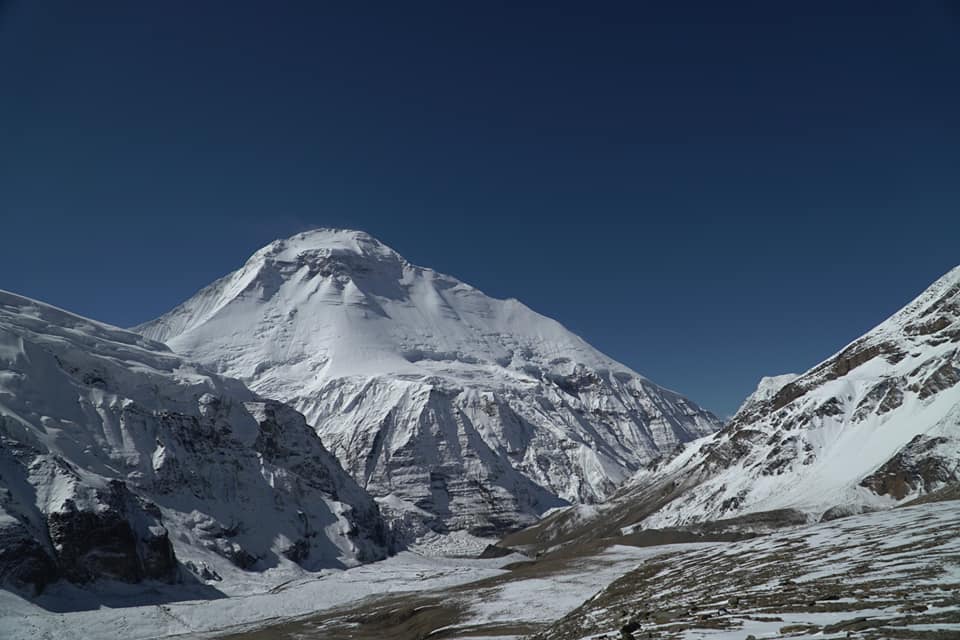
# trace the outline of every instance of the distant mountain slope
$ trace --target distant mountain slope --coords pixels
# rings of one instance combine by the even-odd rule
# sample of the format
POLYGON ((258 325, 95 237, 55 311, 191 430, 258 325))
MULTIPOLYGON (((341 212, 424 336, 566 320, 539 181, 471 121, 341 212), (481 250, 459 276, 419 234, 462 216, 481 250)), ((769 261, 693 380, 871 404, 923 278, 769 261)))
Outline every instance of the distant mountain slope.
POLYGON ((796 380, 799 376, 791 373, 774 376, 767 376, 762 378, 754 392, 742 403, 737 412, 738 414, 751 411, 774 396, 786 385, 796 380))
POLYGON ((682 396, 664 389, 604 355, 554 321, 536 313, 515 300, 496 300, 449 276, 412 265, 373 237, 357 231, 317 230, 272 243, 254 254, 241 269, 210 285, 166 315, 133 329, 221 372, 242 379, 260 394, 287 401, 303 413, 349 472, 396 516, 427 522, 435 530, 462 529, 488 534, 531 523, 544 511, 568 501, 600 501, 639 467, 679 444, 707 434, 721 426, 717 419, 682 396))
POLYGON ((742 410, 722 433, 699 444, 664 468, 664 473, 684 475, 695 473, 705 477, 702 484, 646 520, 647 527, 714 519, 790 507, 819 517, 888 506, 960 478, 960 267, 945 275, 894 316, 764 400, 742 410))
POLYGON ((61 577, 80 583, 105 577, 134 583, 143 579, 180 580, 183 563, 202 580, 217 580, 218 568, 264 569, 289 560, 311 569, 348 565, 385 556, 389 542, 376 503, 347 475, 300 415, 285 405, 260 399, 239 382, 205 372, 140 335, 91 321, 26 298, 0 291, 0 579, 39 586, 61 577))
POLYGON ((741 525, 762 527, 782 523, 832 518, 861 511, 886 508, 960 480, 960 266, 946 274, 903 309, 865 335, 795 379, 767 380, 722 431, 694 442, 654 468, 643 470, 628 482, 609 503, 592 510, 576 509, 558 514, 514 539, 513 543, 549 545, 555 542, 614 533, 625 527, 660 528, 739 518, 741 525))

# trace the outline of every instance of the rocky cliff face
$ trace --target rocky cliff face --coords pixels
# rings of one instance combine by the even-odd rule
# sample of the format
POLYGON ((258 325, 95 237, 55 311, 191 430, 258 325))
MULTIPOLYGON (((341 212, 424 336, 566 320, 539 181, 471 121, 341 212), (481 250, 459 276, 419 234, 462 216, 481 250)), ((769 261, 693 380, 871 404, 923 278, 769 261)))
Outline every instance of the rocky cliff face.
POLYGON ((37 588, 60 577, 79 583, 104 578, 128 582, 180 579, 191 570, 202 580, 215 580, 225 565, 258 570, 288 560, 309 569, 344 565, 383 557, 391 544, 376 504, 342 469, 301 415, 285 405, 260 399, 239 382, 207 373, 139 335, 90 321, 22 297, 0 291, 0 578, 12 584, 37 588))
POLYGON ((486 535, 533 522, 544 510, 570 502, 594 502, 602 499, 635 470, 679 444, 714 431, 721 425, 714 416, 600 353, 560 325, 513 300, 496 300, 453 278, 412 264, 372 237, 355 231, 319 230, 272 243, 255 254, 242 268, 209 286, 169 313, 134 329, 221 372, 242 379, 260 394, 284 400, 302 412, 355 479, 380 499, 396 520, 442 531, 459 528, 486 535))

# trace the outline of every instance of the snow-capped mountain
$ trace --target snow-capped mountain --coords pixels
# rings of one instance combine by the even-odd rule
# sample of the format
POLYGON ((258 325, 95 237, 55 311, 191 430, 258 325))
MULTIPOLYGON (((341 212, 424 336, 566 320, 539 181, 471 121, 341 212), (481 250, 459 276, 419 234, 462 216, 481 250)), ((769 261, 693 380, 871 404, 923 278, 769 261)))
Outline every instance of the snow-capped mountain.
POLYGON ((170 352, 165 346, 128 331, 101 324, 17 295, 0 291, 0 579, 39 587, 60 577, 79 583, 104 577, 133 583, 146 579, 172 581, 190 578, 215 581, 232 572, 295 563, 309 569, 342 566, 384 557, 390 543, 376 503, 344 471, 299 414, 284 404, 260 399, 240 382, 206 372, 170 352))
POLYGON ((787 384, 792 383, 799 375, 791 373, 774 376, 766 376, 761 379, 753 393, 751 393, 738 409, 737 414, 750 411, 773 397, 787 384))
POLYGON ((721 426, 714 416, 678 394, 662 388, 602 354, 556 322, 513 300, 496 300, 450 276, 410 264, 396 252, 363 232, 319 229, 272 243, 255 253, 243 267, 207 287, 169 313, 133 329, 225 374, 242 380, 260 394, 287 402, 303 413, 347 470, 395 516, 429 521, 435 530, 466 529, 478 534, 491 533, 533 522, 541 513, 566 502, 600 501, 637 469, 679 444, 712 432, 721 426))
POLYGON ((694 443, 658 471, 642 474, 634 481, 641 493, 667 479, 686 489, 643 521, 643 527, 664 527, 790 508, 816 520, 891 506, 960 480, 960 266, 946 274, 896 314, 831 357, 791 381, 766 385, 780 388, 746 403, 723 431, 694 443))

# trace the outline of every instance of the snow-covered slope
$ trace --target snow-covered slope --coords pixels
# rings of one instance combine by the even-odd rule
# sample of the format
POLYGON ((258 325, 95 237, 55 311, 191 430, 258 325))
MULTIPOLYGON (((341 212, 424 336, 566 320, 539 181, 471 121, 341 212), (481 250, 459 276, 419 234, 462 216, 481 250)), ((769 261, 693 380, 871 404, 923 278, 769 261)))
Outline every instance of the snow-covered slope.
POLYGON ((241 379, 262 395, 286 401, 303 413, 350 473, 395 515, 404 513, 437 529, 467 529, 477 533, 491 533, 531 522, 544 511, 568 501, 599 501, 633 471, 676 445, 717 430, 720 421, 682 396, 664 389, 604 355, 554 321, 513 300, 496 300, 452 277, 413 265, 371 236, 357 231, 318 230, 271 243, 252 256, 242 268, 209 286, 167 314, 134 329, 221 372, 241 379))
POLYGON ((61 577, 80 583, 104 577, 125 581, 186 579, 191 569, 200 580, 215 580, 236 568, 261 570, 291 561, 310 569, 347 565, 384 556, 388 545, 384 523, 374 501, 343 470, 299 414, 285 405, 260 399, 240 382, 211 374, 174 355, 163 345, 130 332, 91 321, 26 298, 0 291, 0 579, 39 586, 61 577))
POLYGON ((786 385, 797 379, 798 375, 791 373, 774 376, 766 376, 762 378, 754 392, 742 403, 737 412, 737 414, 743 413, 754 409, 761 404, 769 400, 774 396, 786 385))
POLYGON ((687 526, 700 530, 748 529, 761 530, 890 507, 960 480, 960 266, 942 277, 907 306, 865 335, 800 376, 765 378, 723 430, 679 448, 661 462, 638 471, 603 505, 564 509, 503 541, 503 545, 541 549, 638 530, 687 526))
POLYGON ((763 397, 747 401, 725 430, 695 443, 657 472, 636 479, 640 488, 667 477, 699 483, 644 520, 644 526, 659 527, 781 509, 794 509, 815 517, 833 517, 872 508, 883 508, 938 488, 947 482, 960 480, 960 266, 948 273, 895 315, 814 368, 763 397))

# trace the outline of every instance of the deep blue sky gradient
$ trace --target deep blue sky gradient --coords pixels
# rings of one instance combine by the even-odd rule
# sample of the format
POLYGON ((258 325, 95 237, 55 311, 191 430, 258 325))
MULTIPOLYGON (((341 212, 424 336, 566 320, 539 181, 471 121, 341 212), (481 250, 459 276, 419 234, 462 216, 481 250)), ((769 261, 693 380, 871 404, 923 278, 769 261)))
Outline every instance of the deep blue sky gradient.
POLYGON ((166 311, 273 239, 318 226, 361 227, 415 262, 448 272, 498 297, 514 297, 561 321, 605 352, 721 414, 731 413, 761 375, 804 370, 876 324, 960 260, 960 11, 956 2, 847 2, 493 3, 158 2, 35 0, 0 4, 0 287, 126 327, 166 311))

